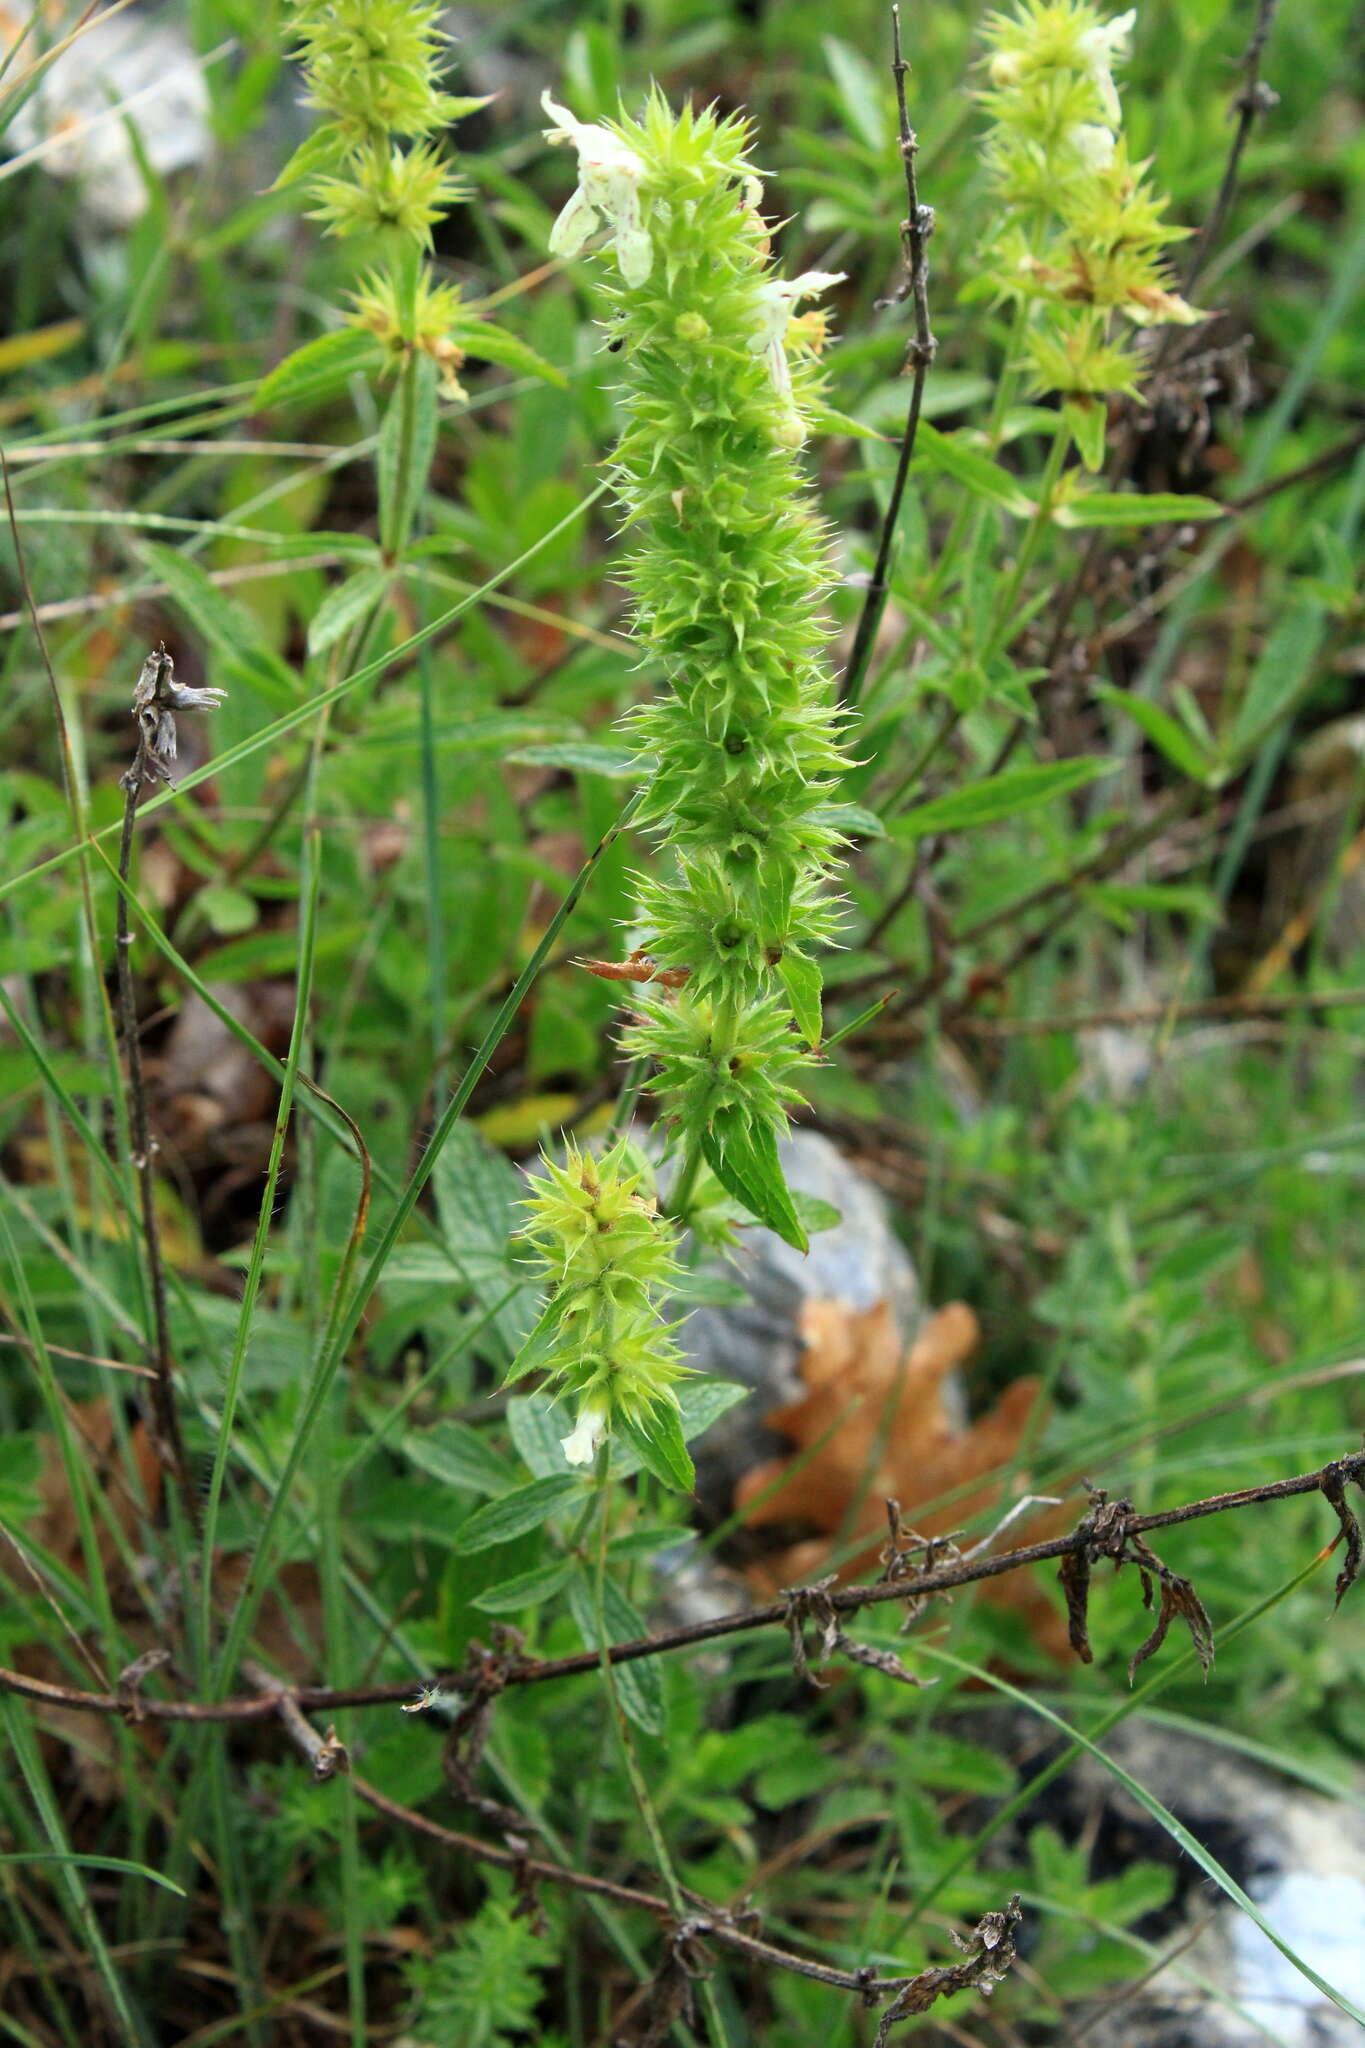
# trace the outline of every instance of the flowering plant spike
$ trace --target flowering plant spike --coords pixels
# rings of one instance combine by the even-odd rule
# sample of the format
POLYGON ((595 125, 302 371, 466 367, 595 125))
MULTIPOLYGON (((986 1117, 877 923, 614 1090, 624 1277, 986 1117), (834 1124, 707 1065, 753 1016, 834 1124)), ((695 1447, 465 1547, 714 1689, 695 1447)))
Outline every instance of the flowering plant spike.
POLYGON ((1105 20, 1089 0, 1021 0, 1011 13, 988 17, 989 87, 981 96, 991 121, 986 167, 1003 205, 983 254, 983 287, 1019 306, 1023 322, 1018 353, 1034 390, 1061 394, 1080 454, 1093 470, 1103 459, 1106 398, 1134 392, 1143 364, 1124 327, 1193 322, 1205 317, 1170 288, 1164 253, 1184 232, 1163 220, 1165 203, 1146 181, 1147 166, 1129 161, 1114 70, 1127 52, 1136 11, 1105 20))
MULTIPOLYGON (((702 1161, 731 1200, 802 1248, 806 1238, 779 1168, 776 1145, 821 1032, 819 951, 833 939, 837 913, 827 883, 842 840, 830 802, 846 764, 823 651, 828 634, 820 603, 830 579, 826 543, 797 466, 824 328, 821 314, 792 315, 841 280, 833 274, 775 277, 746 123, 708 110, 675 115, 655 92, 638 118, 585 125, 546 95, 549 141, 571 143, 579 154, 579 186, 554 225, 551 248, 576 255, 596 230, 607 238, 597 282, 605 321, 625 365, 626 427, 615 453, 614 478, 634 545, 625 566, 641 651, 665 672, 669 688, 629 719, 645 787, 638 818, 660 844, 661 872, 639 881, 639 945, 657 967, 623 1042, 655 1063, 653 1081, 683 1165, 673 1203, 684 1220, 702 1161)), ((596 1376, 591 1403, 607 1428, 618 1406, 611 1374, 596 1376)), ((599 1424, 568 1440, 575 1456, 599 1424)))

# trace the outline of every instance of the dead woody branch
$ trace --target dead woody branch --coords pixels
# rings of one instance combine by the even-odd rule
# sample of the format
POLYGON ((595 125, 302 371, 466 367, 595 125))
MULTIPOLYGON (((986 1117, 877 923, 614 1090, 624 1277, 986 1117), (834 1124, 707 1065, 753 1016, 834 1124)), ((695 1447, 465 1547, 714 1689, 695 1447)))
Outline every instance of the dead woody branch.
MULTIPOLYGON (((1225 1512, 1318 1493, 1330 1504, 1339 1526, 1323 1555, 1344 1542, 1346 1555, 1337 1581, 1337 1603, 1358 1577, 1364 1550, 1359 1523, 1345 1493, 1349 1484, 1365 1490, 1365 1449, 1307 1473, 1145 1515, 1134 1514, 1131 1503, 1093 1494, 1091 1508, 1072 1532, 990 1556, 977 1554, 894 1574, 864 1586, 804 1588, 765 1605, 607 1646, 602 1654, 615 1666, 778 1626, 793 1634, 793 1606, 801 1623, 814 1619, 822 1635, 843 1616, 888 1603, 918 1602, 1034 1565, 1080 1558, 1133 1564, 1157 1583, 1174 1577, 1141 1539, 1153 1532, 1225 1512)), ((489 1652, 476 1647, 468 1670, 444 1674, 419 1689, 411 1681, 345 1688, 301 1687, 287 1689, 303 1710, 324 1712, 350 1707, 402 1706, 416 1712, 445 1695, 456 1695, 462 1704, 489 1684, 489 1652)), ((138 1699, 139 1717, 178 1722, 241 1722, 267 1719, 277 1712, 277 1695, 260 1692, 216 1701, 138 1699)), ((47 1704, 100 1714, 125 1714, 128 1704, 116 1694, 86 1692, 0 1667, 0 1689, 47 1704)), ((554 1659, 499 1660, 495 1689, 549 1682, 596 1672, 603 1661, 596 1650, 554 1659)), ((1084 1568, 1071 1564, 1072 1598, 1077 1597, 1076 1574, 1084 1568)))
POLYGON ((191 1526, 198 1522, 197 1499, 186 1461, 174 1389, 174 1366, 156 1196, 155 1147, 151 1133, 130 954, 132 944, 128 891, 138 803, 143 784, 162 782, 174 787, 172 770, 177 754, 176 711, 184 709, 213 709, 224 700, 223 690, 190 688, 175 682, 173 661, 163 643, 146 658, 134 691, 132 711, 138 726, 138 742, 132 763, 121 779, 125 800, 118 864, 119 889, 116 908, 117 1008, 127 1067, 132 1165, 139 1183, 143 1236, 153 1320, 151 1352, 153 1440, 162 1463, 172 1473, 191 1526))

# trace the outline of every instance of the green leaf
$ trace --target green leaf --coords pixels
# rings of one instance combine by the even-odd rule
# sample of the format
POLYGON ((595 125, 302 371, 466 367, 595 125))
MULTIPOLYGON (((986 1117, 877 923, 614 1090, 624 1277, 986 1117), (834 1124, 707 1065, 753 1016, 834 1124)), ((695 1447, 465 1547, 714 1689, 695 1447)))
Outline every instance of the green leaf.
POLYGON ((241 677, 259 688, 269 700, 291 708, 299 701, 300 678, 268 645, 253 617, 218 589, 198 563, 176 550, 156 542, 142 541, 138 547, 152 572, 167 584, 170 595, 193 627, 209 641, 217 653, 235 658, 241 677))
POLYGON ((1272 628, 1249 679, 1233 731, 1231 752, 1237 758, 1249 751, 1289 713, 1312 676, 1325 629, 1322 611, 1316 603, 1299 603, 1287 611, 1272 628))
POLYGON ((1095 757, 1080 757, 1053 763, 1035 764, 990 777, 920 805, 891 823, 888 830, 892 839, 909 840, 947 830, 966 830, 1006 819, 1043 806, 1113 771, 1119 762, 1095 757))
POLYGON ((248 892, 226 884, 210 884, 199 891, 195 900, 213 931, 223 937, 239 935, 254 928, 260 912, 256 901, 248 892))
POLYGON ((517 372, 534 377, 559 389, 567 389, 567 377, 517 336, 492 323, 470 321, 458 323, 452 331, 452 338, 469 358, 493 362, 517 372))
POLYGON ((380 530, 385 550, 392 558, 400 553, 411 530, 416 510, 425 491, 435 449, 439 411, 437 366, 431 357, 420 352, 409 359, 399 377, 381 424, 376 460, 380 505, 380 530))
POLYGON ((817 806, 809 815, 812 822, 835 829, 850 837, 884 838, 886 834, 885 826, 877 814, 863 805, 851 801, 817 806))
POLYGON ((702 1152, 717 1181, 759 1221, 801 1252, 808 1250, 808 1239, 795 1210, 779 1162, 773 1130, 766 1121, 754 1127, 736 1105, 717 1110, 702 1138, 702 1152))
POLYGON ((821 1001, 822 979, 818 965, 803 955, 791 949, 785 951, 779 964, 779 973, 788 995, 799 1030, 813 1050, 819 1046, 823 1028, 823 1018, 821 1001))
POLYGON ((1215 923, 1222 919, 1222 907, 1212 890, 1193 884, 1130 884, 1102 883, 1084 888, 1084 896, 1126 929, 1132 928, 1133 914, 1175 915, 1215 923))
POLYGON ((364 617, 388 591, 389 573, 381 564, 373 563, 357 569, 339 585, 329 591, 311 620, 308 631, 308 651, 311 656, 316 656, 331 646, 364 617))
MULTIPOLYGON (((622 1707, 628 1718, 648 1735, 661 1738, 666 1728, 661 1674, 654 1659, 642 1659, 637 1662, 613 1666, 613 1679, 622 1707)), ((615 1582, 609 1577, 604 1580, 602 1604, 608 1644, 635 1640, 648 1634, 644 1621, 615 1582)), ((569 1604, 586 1648, 596 1650, 601 1647, 593 1582, 580 1572, 569 1584, 569 1604)))
POLYGON ((885 442, 890 438, 875 428, 827 404, 818 401, 804 409, 806 420, 812 435, 819 437, 847 437, 859 440, 885 442))
POLYGON ((732 1408, 747 1397, 750 1390, 739 1383, 708 1375, 690 1377, 678 1389, 682 1433, 688 1441, 703 1433, 732 1408))
POLYGON ((276 191, 290 184, 319 173, 331 171, 341 161, 343 146, 339 132, 335 125, 328 123, 315 128, 290 155, 269 190, 276 191))
POLYGON ((799 1190, 791 1190, 792 1201, 801 1222, 809 1235, 837 1227, 842 1220, 842 1212, 833 1204, 799 1190))
POLYGON ((964 487, 971 495, 999 505, 1016 517, 1031 518, 1038 509, 1015 478, 980 449, 969 444, 956 434, 945 434, 921 418, 917 431, 915 456, 912 466, 915 470, 930 469, 949 476, 964 487))
POLYGON ((643 774, 643 756, 628 748, 582 742, 568 742, 525 746, 506 756, 512 763, 594 773, 616 780, 640 779, 643 774))
MULTIPOLYGON (((685 1444, 701 1435, 734 1406, 746 1398, 750 1390, 742 1385, 710 1376, 688 1376, 677 1388, 679 1427, 685 1444)), ((613 1441, 611 1468, 614 1478, 634 1475, 646 1462, 631 1439, 623 1434, 613 1441)), ((562 1470, 563 1458, 559 1431, 541 1442, 539 1418, 521 1418, 523 1428, 537 1432, 529 1447, 542 1462, 553 1456, 558 1468, 562 1470)), ((519 1441, 518 1446, 529 1465, 536 1469, 527 1451, 519 1441)), ((509 1411, 515 1405, 526 1408, 530 1403, 509 1403, 509 1411)), ((512 1426, 515 1440, 517 1425, 512 1426)))
POLYGON ((562 1439, 566 1432, 565 1420, 555 1413, 556 1404, 545 1394, 534 1394, 528 1397, 514 1397, 507 1401, 506 1417, 514 1445, 527 1467, 538 1477, 562 1476, 564 1471, 562 1439))
POLYGON ((510 1541, 542 1525, 571 1500, 582 1495, 584 1482, 578 1474, 564 1473, 558 1476, 539 1478, 491 1502, 474 1512, 455 1532, 454 1546, 457 1551, 467 1554, 510 1541))
POLYGON ((470 1604, 483 1611, 495 1614, 522 1612, 527 1607, 540 1604, 558 1592, 569 1580, 574 1570, 572 1562, 565 1559, 556 1559, 529 1571, 519 1574, 476 1596, 470 1604))
POLYGON ((375 336, 352 327, 327 332, 291 353, 261 380, 253 402, 257 410, 322 398, 342 388, 355 374, 372 375, 381 367, 382 356, 375 336))
POLYGON ((1196 782, 1206 785, 1215 773, 1217 765, 1199 739, 1161 706, 1108 684, 1099 683, 1095 685, 1095 695, 1132 720, 1174 765, 1196 782))
POLYGON ((1063 406, 1063 416, 1086 470, 1097 473, 1103 466, 1106 440, 1107 407, 1102 399, 1068 399, 1063 406))
POLYGON ((680 1416, 671 1404, 665 1403, 649 1411, 639 1420, 621 1416, 620 1426, 622 1435, 635 1451, 642 1466, 667 1488, 690 1494, 695 1484, 695 1470, 683 1437, 680 1416))
POLYGON ((1225 516, 1226 508, 1205 496, 1168 493, 1107 493, 1097 492, 1074 498, 1057 506, 1052 515, 1054 523, 1067 529, 1104 528, 1140 528, 1161 525, 1212 520, 1225 516))
POLYGON ((98 1854, 27 1850, 0 1853, 0 1865, 53 1863, 81 1868, 95 1869, 140 1877, 182 1898, 188 1896, 179 1884, 144 1864, 117 1857, 98 1854))
POLYGON ((453 1488, 486 1495, 503 1496, 515 1487, 518 1475, 511 1462, 494 1450, 480 1433, 456 1421, 448 1419, 423 1430, 409 1430, 401 1440, 402 1451, 413 1464, 453 1488))
POLYGON ((433 1171, 432 1182, 436 1210, 444 1238, 481 1309, 495 1312, 490 1331, 496 1342, 498 1365, 513 1359, 540 1312, 538 1290, 512 1255, 512 1236, 523 1221, 524 1185, 514 1168, 468 1122, 461 1121, 450 1134, 433 1171))
POLYGON ((858 51, 833 34, 822 37, 823 49, 841 107, 850 130, 879 158, 885 155, 890 143, 890 129, 887 108, 887 85, 858 51))

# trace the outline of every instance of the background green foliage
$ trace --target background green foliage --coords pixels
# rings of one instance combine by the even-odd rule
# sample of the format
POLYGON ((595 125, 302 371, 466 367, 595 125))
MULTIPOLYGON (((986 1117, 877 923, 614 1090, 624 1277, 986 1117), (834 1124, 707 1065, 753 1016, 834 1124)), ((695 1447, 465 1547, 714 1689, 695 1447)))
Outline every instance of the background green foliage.
MULTIPOLYGON (((126 234, 94 229, 40 164, 16 168, 0 190, 0 437, 71 744, 66 788, 49 685, 6 554, 0 707, 0 1516, 7 1537, 0 1662, 102 1690, 152 1641, 178 1645, 167 1693, 241 1692, 240 1655, 313 1684, 425 1679, 511 1623, 536 1655, 568 1654, 660 1619, 680 1558, 737 1559, 731 1536, 644 1479, 616 1489, 604 1573, 545 1398, 494 1392, 538 1310, 508 1243, 524 1187, 512 1162, 564 1127, 600 1134, 623 1078, 608 1029, 616 992, 571 962, 620 956, 640 844, 610 842, 560 930, 554 915, 629 794, 615 718, 660 681, 626 640, 610 515, 590 494, 617 427, 614 362, 589 319, 583 278, 542 255, 570 173, 540 142, 542 84, 590 121, 659 84, 752 112, 783 272, 843 270, 824 424, 807 452, 837 553, 836 627, 852 629, 904 417, 899 171, 884 9, 671 2, 473 9, 454 53, 453 90, 501 95, 454 136, 468 201, 438 233, 438 264, 499 326, 442 409, 425 486, 406 484, 371 343, 335 330, 355 255, 320 239, 273 176, 304 132, 273 6, 194 0, 183 18, 209 65, 213 168, 162 186, 126 234), (215 1613, 184 1517, 139 1495, 135 1402, 100 1359, 141 1362, 149 1308, 111 1013, 115 833, 137 667, 163 635, 184 678, 227 688, 225 708, 182 734, 183 784, 141 823, 134 956, 162 1150, 159 1187, 185 1427, 198 1480, 220 1468, 215 1613), (548 954, 417 1199, 413 1167, 477 1047, 548 933, 548 954), (213 1060, 167 1079, 186 1007, 226 1027, 213 1060), (361 1241, 355 1147, 311 1076, 363 1131, 375 1182, 361 1241), (414 537, 395 563, 375 552, 384 509, 407 490, 414 537), (294 1105, 262 1206, 281 1085, 294 1105), (114 1434, 107 1466, 88 1447, 96 1400, 114 1434)), ((1265 62, 1281 102, 1252 135, 1234 208, 1196 297, 1224 317, 1138 436, 1111 526, 1037 516, 1052 416, 1002 385, 1007 322, 975 286, 992 203, 981 164, 977 11, 936 0, 905 21, 939 350, 846 800, 863 808, 826 1031, 901 991, 813 1077, 814 1117, 888 1185, 929 1299, 971 1301, 987 1333, 970 1400, 1038 1370, 1053 1402, 1028 1483, 1096 1482, 1149 1508, 1310 1468, 1354 1445, 1362 1422, 1360 921, 1347 915, 1361 810, 1357 750, 1330 789, 1297 769, 1310 736, 1358 706, 1365 179, 1357 9, 1336 0, 1284 9, 1265 62), (1198 528, 1161 493, 1251 505, 1198 528), (1066 1020, 1102 1008, 1157 1018, 1109 1037, 1066 1020), (1088 574, 1056 649, 1048 641, 1082 562, 1088 574), (1181 1006, 1245 996, 1245 1011, 1182 1016, 1181 1006)), ((798 1684, 781 1634, 621 1669, 618 1701, 678 1882, 720 1902, 756 1892, 770 1937, 849 1969, 914 1970, 1014 1886, 1025 1894, 1033 1968, 995 1993, 1006 2023, 1055 2027, 1065 2003, 1143 1971, 1170 1866, 1102 1873, 1033 1806, 978 1670, 1002 1670, 1084 1732, 1120 1711, 1174 1715, 1358 1802, 1365 1743, 1358 1625, 1328 1621, 1330 1569, 1289 1590, 1331 1530, 1312 1498, 1194 1524, 1169 1545, 1221 1632, 1211 1676, 1174 1639, 1127 1692, 1136 1603, 1126 1579, 1096 1592, 1092 1667, 1065 1666, 968 1593, 929 1617, 920 1693, 852 1668, 823 1695, 798 1684)), ((16 2006, 0 2030, 22 2042, 310 2041, 392 2025, 433 2044, 590 2043, 658 1962, 653 1923, 546 1890, 537 1934, 500 1881, 365 1812, 345 1778, 317 1786, 276 1730, 66 1721, 5 1697, 0 1843, 16 2006), (45 1862, 50 1854, 124 1857, 181 1889, 45 1862)), ((661 1885, 598 1674, 501 1697, 476 1788, 513 1809, 548 1858, 661 1885)), ((1249 15, 1218 0, 1153 0, 1122 78, 1129 139, 1187 226, 1204 220, 1222 174, 1249 15)), ((709 2029, 772 2048, 869 2042, 876 2020, 819 1983, 716 1964, 709 2029)), ((341 1712, 336 1723, 366 1779, 447 1825, 482 1827, 440 1770, 441 1707, 424 1716, 341 1712)), ((725 1402, 712 1387, 684 1398, 691 1434, 725 1402)))

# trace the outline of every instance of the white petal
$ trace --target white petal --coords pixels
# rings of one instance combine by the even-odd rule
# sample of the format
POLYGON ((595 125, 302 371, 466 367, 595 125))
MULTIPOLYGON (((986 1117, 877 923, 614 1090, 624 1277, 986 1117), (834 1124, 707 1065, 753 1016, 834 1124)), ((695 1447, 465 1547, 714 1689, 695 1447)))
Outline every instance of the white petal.
POLYGON ((553 144, 565 141, 575 141, 582 126, 570 112, 554 100, 547 89, 542 93, 541 102, 543 110, 556 124, 555 128, 545 131, 545 139, 553 144))
POLYGON ((578 254, 597 227, 597 211, 580 186, 575 190, 557 218, 551 231, 548 245, 552 254, 571 258, 578 254))
POLYGON ((825 273, 812 271, 803 274, 794 281, 790 288, 795 301, 820 295, 840 282, 844 281, 846 273, 825 273))
POLYGON ((1069 132, 1069 141, 1088 167, 1094 170, 1104 170, 1113 163, 1115 152, 1115 136, 1110 129, 1099 124, 1084 123, 1075 125, 1069 132))
POLYGON ((619 264, 626 282, 634 287, 643 284, 652 267, 652 245, 642 225, 638 179, 644 165, 630 152, 622 152, 605 175, 605 201, 596 201, 615 230, 615 244, 619 264))
POLYGON ((787 399, 792 398, 792 386, 789 360, 782 339, 778 337, 771 341, 764 350, 764 358, 775 390, 780 397, 787 399))
POLYGON ((638 287, 646 281, 652 268, 653 251, 649 236, 643 228, 637 226, 618 228, 615 243, 618 261, 624 281, 632 287, 638 287))
POLYGON ((566 1462, 571 1465, 586 1466, 593 1462, 605 1425, 605 1411, 589 1405, 580 1412, 572 1433, 561 1440, 566 1462))

